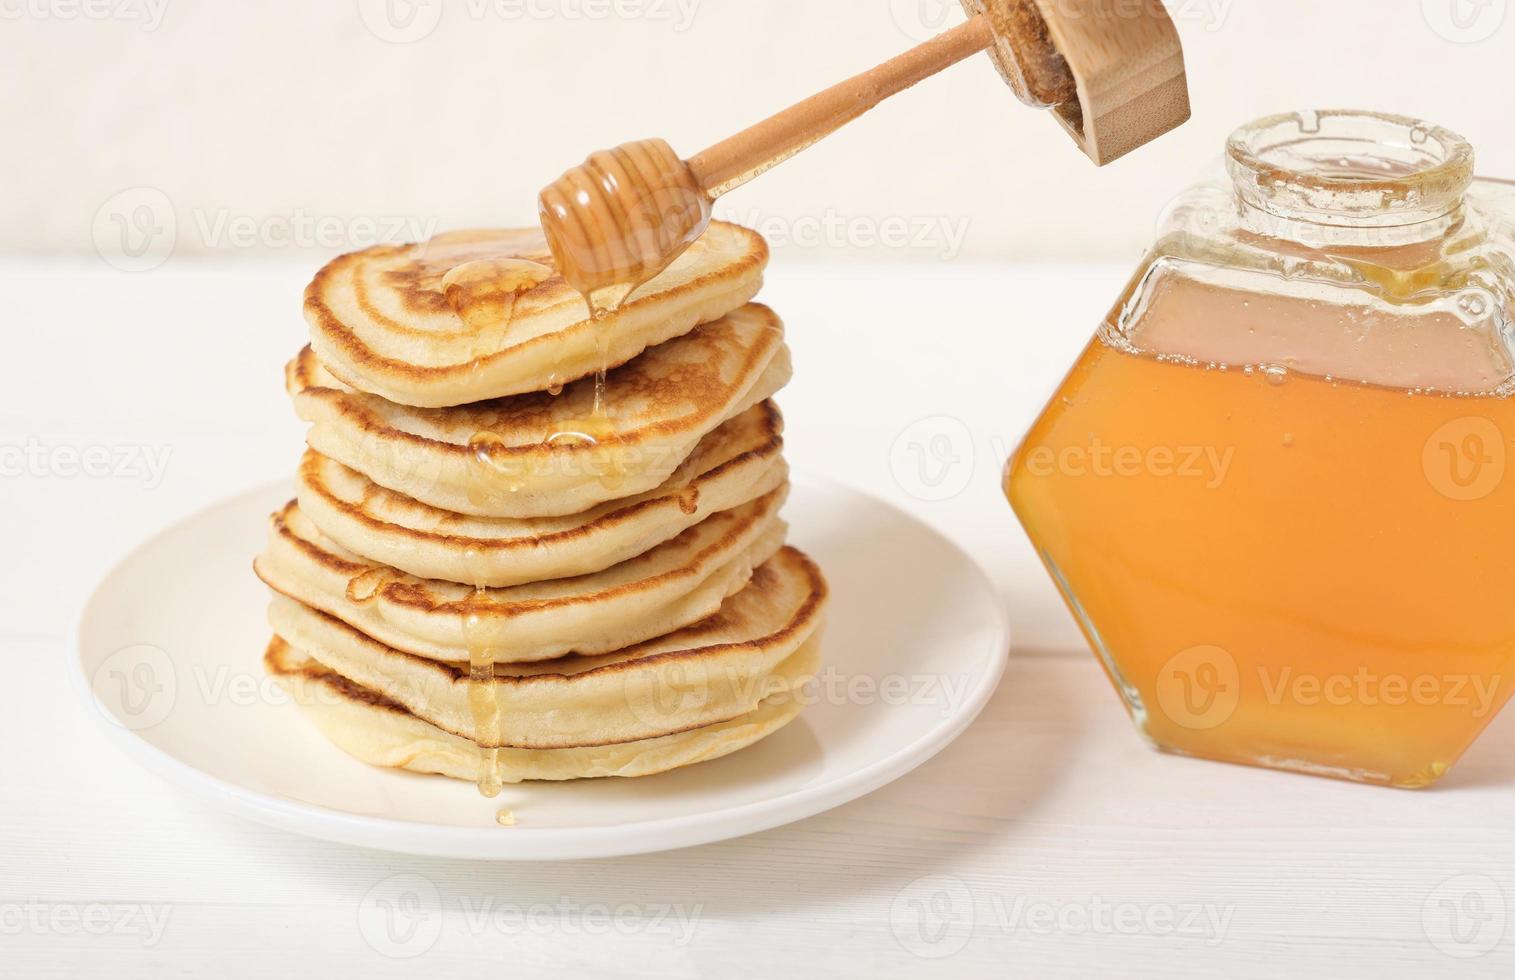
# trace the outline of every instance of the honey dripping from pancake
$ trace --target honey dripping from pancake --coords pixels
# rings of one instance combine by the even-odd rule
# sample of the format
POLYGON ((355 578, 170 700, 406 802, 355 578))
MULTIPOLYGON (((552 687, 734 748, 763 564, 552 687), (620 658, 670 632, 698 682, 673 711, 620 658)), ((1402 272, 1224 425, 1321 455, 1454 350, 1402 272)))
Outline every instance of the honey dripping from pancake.
POLYGON ((481 557, 476 549, 469 547, 464 560, 473 569, 475 589, 462 606, 462 632, 468 659, 467 695, 479 757, 477 785, 481 795, 493 799, 503 791, 499 760, 500 745, 503 741, 503 721, 494 685, 494 651, 488 614, 498 608, 486 591, 480 566, 481 557))
POLYGON ((485 478, 479 481, 470 481, 466 489, 469 502, 477 507, 489 507, 501 493, 514 494, 524 488, 529 469, 511 458, 505 440, 495 432, 483 428, 470 437, 468 446, 485 478))

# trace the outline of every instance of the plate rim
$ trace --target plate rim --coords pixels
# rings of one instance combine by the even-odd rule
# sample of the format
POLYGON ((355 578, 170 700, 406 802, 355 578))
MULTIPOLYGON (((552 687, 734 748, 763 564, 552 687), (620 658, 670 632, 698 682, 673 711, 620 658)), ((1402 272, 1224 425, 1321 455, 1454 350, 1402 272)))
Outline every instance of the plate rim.
MULTIPOLYGON (((286 477, 215 499, 180 518, 163 523, 104 562, 72 612, 68 634, 70 683, 96 727, 104 729, 111 744, 142 768, 175 788, 265 826, 335 843, 395 853, 459 859, 530 862, 625 857, 690 847, 750 835, 814 816, 857 799, 913 771, 951 744, 979 715, 998 688, 1008 663, 1011 639, 1010 615, 1002 602, 989 601, 995 647, 986 670, 961 707, 937 726, 886 756, 832 781, 733 806, 606 827, 514 827, 507 834, 494 827, 451 826, 351 813, 254 790, 198 769, 114 720, 95 695, 84 665, 83 632, 88 615, 110 577, 160 539, 244 498, 273 495, 276 488, 293 486, 286 477)), ((797 486, 811 485, 861 497, 884 507, 946 545, 973 572, 988 599, 998 598, 992 580, 980 563, 955 540, 915 514, 874 493, 803 468, 795 468, 790 479, 797 486)))

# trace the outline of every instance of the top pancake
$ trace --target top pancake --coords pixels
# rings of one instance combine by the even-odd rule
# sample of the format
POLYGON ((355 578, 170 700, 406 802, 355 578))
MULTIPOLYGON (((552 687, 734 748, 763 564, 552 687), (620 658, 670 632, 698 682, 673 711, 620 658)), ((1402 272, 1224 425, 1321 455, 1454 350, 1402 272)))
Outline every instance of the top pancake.
POLYGON ((539 229, 460 231, 437 236, 425 243, 371 248, 341 256, 322 268, 306 289, 304 307, 313 350, 334 375, 353 388, 413 407, 443 407, 547 389, 629 361, 643 351, 741 307, 759 291, 768 248, 759 234, 729 223, 712 222, 708 230, 664 272, 636 292, 612 317, 598 324, 589 319, 584 299, 551 269, 552 260, 539 229), (508 323, 482 330, 465 322, 446 295, 443 280, 448 272, 473 261, 522 260, 547 266, 545 280, 516 294, 508 323))

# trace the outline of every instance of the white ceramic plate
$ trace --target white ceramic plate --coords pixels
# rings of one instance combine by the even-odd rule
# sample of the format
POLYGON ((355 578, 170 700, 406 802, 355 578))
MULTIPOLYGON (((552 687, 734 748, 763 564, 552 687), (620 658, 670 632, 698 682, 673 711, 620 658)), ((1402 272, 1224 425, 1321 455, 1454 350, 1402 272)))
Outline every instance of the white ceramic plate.
POLYGON ((110 737, 144 767, 185 789, 262 823, 333 841, 409 853, 465 858, 531 860, 603 857, 678 848, 744 835, 804 818, 864 795, 923 763, 961 733, 986 703, 1002 674, 1009 643, 1007 622, 995 593, 974 562, 939 534, 888 504, 832 483, 798 477, 784 514, 793 526, 791 540, 816 558, 833 587, 816 702, 780 732, 733 756, 652 777, 509 786, 498 800, 483 799, 469 783, 370 767, 335 749, 263 673, 260 658, 270 635, 263 616, 268 596, 249 566, 264 542, 267 515, 292 495, 288 484, 272 485, 223 502, 156 535, 115 565, 88 600, 79 619, 74 673, 81 692, 96 708, 110 737), (494 821, 501 805, 514 809, 519 824, 503 829, 494 821))

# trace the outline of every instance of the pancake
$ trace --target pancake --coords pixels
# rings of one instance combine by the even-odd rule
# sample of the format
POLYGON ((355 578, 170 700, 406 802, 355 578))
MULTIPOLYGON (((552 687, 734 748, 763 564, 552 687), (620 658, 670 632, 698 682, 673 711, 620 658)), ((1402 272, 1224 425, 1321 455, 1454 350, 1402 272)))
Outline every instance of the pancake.
POLYGON ((790 362, 779 319, 766 307, 752 304, 652 349, 609 374, 604 418, 594 418, 595 384, 591 378, 575 382, 556 396, 540 392, 447 409, 409 408, 348 388, 327 371, 308 347, 286 368, 286 382, 299 417, 312 424, 306 439, 312 449, 357 471, 380 486, 441 509, 473 516, 521 518, 577 514, 607 501, 647 493, 666 481, 704 436, 728 420, 769 398, 789 380, 790 362))
MULTIPOLYGON (((370 764, 475 781, 481 777, 484 756, 475 743, 427 723, 384 696, 345 679, 276 637, 265 653, 265 669, 285 685, 331 742, 354 757, 370 764)), ((606 745, 544 749, 501 748, 494 769, 503 782, 608 777, 641 777, 717 758, 752 744, 792 721, 804 706, 803 695, 789 692, 798 691, 818 667, 816 651, 807 648, 789 659, 782 677, 789 690, 772 695, 747 714, 719 723, 649 739, 606 745)))
POLYGON ((641 555, 601 571, 582 576, 480 591, 460 583, 416 578, 358 557, 325 538, 293 503, 272 517, 268 548, 254 562, 255 571, 273 590, 333 616, 391 646, 416 656, 445 661, 469 661, 473 651, 498 663, 542 661, 570 653, 599 654, 658 636, 709 616, 782 546, 787 526, 777 516, 788 489, 786 485, 744 506, 721 512, 641 555))
POLYGON ((341 256, 320 270, 305 291, 304 308, 312 347, 334 374, 352 387, 407 406, 442 407, 537 391, 590 375, 603 364, 617 367, 645 350, 741 307, 759 291, 768 248, 758 234, 736 225, 715 222, 669 269, 638 290, 614 315, 598 324, 588 318, 586 302, 551 269, 552 259, 539 229, 460 231, 437 236, 425 243, 371 248, 341 256), (513 309, 482 325, 465 321, 443 278, 473 261, 485 270, 503 260, 504 267, 538 268, 543 281, 510 282, 501 303, 513 309))
POLYGON ((493 684, 494 702, 499 710, 499 731, 481 731, 468 694, 471 685, 467 663, 443 663, 400 652, 327 615, 276 595, 268 613, 277 635, 330 670, 377 693, 439 729, 487 747, 554 748, 609 744, 658 736, 732 719, 752 711, 772 692, 770 677, 805 645, 818 641, 826 600, 826 583, 812 562, 794 548, 784 548, 756 572, 747 588, 727 600, 716 614, 682 630, 598 657, 570 657, 544 663, 496 665, 493 684))
POLYGON ((782 419, 775 405, 767 400, 721 425, 704 438, 667 481, 650 492, 602 504, 578 515, 524 519, 468 517, 435 508, 376 485, 357 472, 312 451, 305 453, 295 485, 300 509, 328 538, 355 554, 416 576, 498 587, 593 573, 637 556, 715 514, 748 503, 784 484, 788 470, 782 456, 782 419))

